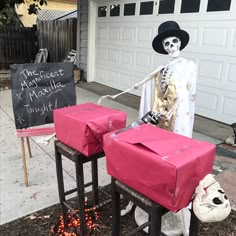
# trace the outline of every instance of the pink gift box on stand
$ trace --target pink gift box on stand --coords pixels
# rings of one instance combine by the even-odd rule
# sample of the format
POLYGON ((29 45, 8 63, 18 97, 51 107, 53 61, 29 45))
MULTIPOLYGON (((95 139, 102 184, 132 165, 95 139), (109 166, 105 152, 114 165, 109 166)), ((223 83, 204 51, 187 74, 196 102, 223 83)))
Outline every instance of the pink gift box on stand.
POLYGON ((90 156, 97 153, 103 151, 102 140, 103 142, 103 135, 109 132, 125 127, 126 123, 126 113, 121 111, 109 108, 91 103, 87 103, 58 109, 55 109, 53 113, 54 117, 54 122, 56 133, 56 138, 62 142, 87 156, 90 156))
POLYGON ((111 133, 104 135, 104 142, 103 140, 104 149, 107 160, 107 168, 108 174, 168 209, 175 212, 187 206, 191 200, 194 191, 200 180, 208 174, 212 172, 216 146, 204 141, 199 141, 186 137, 147 124, 143 124, 120 132, 111 133))

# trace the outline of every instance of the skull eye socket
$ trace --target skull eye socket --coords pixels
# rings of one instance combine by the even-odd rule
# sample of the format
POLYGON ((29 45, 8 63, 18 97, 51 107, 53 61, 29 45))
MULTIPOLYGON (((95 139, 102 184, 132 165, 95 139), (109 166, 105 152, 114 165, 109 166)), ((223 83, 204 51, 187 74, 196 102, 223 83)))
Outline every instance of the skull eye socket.
POLYGON ((166 46, 166 47, 170 45, 170 42, 166 41, 168 42, 164 42, 164 46, 166 46))
POLYGON ((223 193, 225 192, 220 189, 217 191, 222 194, 225 194, 223 193))
POLYGON ((177 38, 173 39, 172 43, 173 42, 174 43, 178 43, 179 41, 177 38))
POLYGON ((217 198, 215 198, 212 200, 214 204, 218 205, 223 203, 222 202, 219 198, 215 197, 217 198))

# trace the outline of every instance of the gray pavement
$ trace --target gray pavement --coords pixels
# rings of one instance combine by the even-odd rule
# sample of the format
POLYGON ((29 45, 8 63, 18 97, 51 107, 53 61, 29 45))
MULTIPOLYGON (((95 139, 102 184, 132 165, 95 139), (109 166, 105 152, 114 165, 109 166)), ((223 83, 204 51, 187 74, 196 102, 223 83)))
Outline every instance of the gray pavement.
MULTIPOLYGON (((0 185, 1 196, 0 203, 0 225, 35 212, 59 202, 58 195, 55 162, 53 140, 47 145, 39 143, 39 137, 34 137, 30 138, 33 157, 27 159, 28 176, 29 180, 29 186, 25 187, 24 183, 22 163, 20 140, 16 139, 11 97, 11 90, 0 91, 0 185)), ((229 157, 224 154, 216 155, 214 169, 218 179, 231 201, 233 208, 236 209, 236 191, 232 187, 236 182, 236 157, 232 149, 233 156, 229 157)), ((130 124, 136 120, 138 115, 137 105, 138 99, 134 96, 130 96, 125 98, 123 102, 119 100, 112 101, 110 100, 104 100, 101 105, 121 110, 127 112, 127 124, 130 124)), ((203 121, 200 117, 196 123, 200 122, 202 127, 205 121, 205 128, 208 133, 200 132, 195 127, 193 137, 198 140, 204 140, 216 144, 220 144, 224 139, 221 133, 225 132, 226 139, 231 133, 231 129, 223 124, 213 125, 213 129, 219 131, 218 135, 210 135, 208 120, 203 121)), ((88 91, 87 83, 81 84, 77 88, 77 104, 88 102, 97 102, 101 95, 110 94, 110 90, 108 91, 100 86, 91 84, 91 87, 96 87, 95 91, 88 91)), ((75 187, 75 179, 74 166, 69 160, 63 159, 65 185, 67 189, 75 187)), ((99 159, 99 185, 104 186, 110 182, 110 178, 106 172, 106 167, 105 158, 99 159)), ((90 181, 90 166, 85 164, 85 180, 90 181)))

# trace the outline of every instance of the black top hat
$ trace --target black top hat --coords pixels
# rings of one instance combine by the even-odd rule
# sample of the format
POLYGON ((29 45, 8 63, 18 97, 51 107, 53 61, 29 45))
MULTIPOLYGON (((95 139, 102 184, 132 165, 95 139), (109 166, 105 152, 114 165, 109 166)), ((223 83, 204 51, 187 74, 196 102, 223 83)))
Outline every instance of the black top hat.
POLYGON ((152 46, 155 51, 162 54, 168 54, 164 49, 162 43, 162 42, 165 38, 173 36, 178 37, 181 41, 181 45, 180 49, 181 51, 184 47, 185 48, 189 41, 189 34, 185 31, 180 29, 179 25, 174 21, 166 21, 159 26, 158 31, 158 35, 153 39, 152 46))

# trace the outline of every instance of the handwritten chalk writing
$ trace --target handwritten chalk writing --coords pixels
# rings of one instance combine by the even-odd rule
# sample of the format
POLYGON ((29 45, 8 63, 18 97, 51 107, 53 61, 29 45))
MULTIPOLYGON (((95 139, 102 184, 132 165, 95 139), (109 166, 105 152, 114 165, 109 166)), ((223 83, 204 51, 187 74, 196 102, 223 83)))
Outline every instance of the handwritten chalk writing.
POLYGON ((20 94, 16 94, 17 99, 17 103, 19 100, 23 100, 22 96, 21 98, 22 93, 18 93, 20 94))
POLYGON ((52 78, 57 77, 64 76, 63 69, 60 69, 56 71, 52 72, 49 72, 39 71, 37 74, 35 70, 31 71, 25 69, 19 73, 23 75, 26 80, 25 80, 22 82, 21 83, 21 90, 24 90, 25 88, 38 87, 38 83, 44 80, 48 80, 52 78), (27 80, 31 76, 40 76, 35 78, 28 81, 27 80))
POLYGON ((53 110, 56 109, 76 104, 76 94, 73 76, 73 63, 31 63, 27 64, 15 64, 10 66, 12 77, 12 92, 13 108, 16 128, 20 129, 49 123, 53 123, 53 110))
POLYGON ((36 92, 34 89, 32 92, 29 92, 29 97, 32 102, 34 99, 34 98, 38 99, 43 96, 46 96, 47 94, 48 97, 52 95, 50 94, 56 93, 66 86, 67 85, 60 83, 62 82, 55 82, 54 80, 50 81, 50 85, 51 86, 42 88, 42 90, 36 92))
POLYGON ((36 73, 36 70, 28 71, 30 70, 24 69, 24 70, 19 73, 19 74, 23 74, 26 79, 27 79, 28 76, 35 76, 36 74, 36 76, 40 74, 36 73))
POLYGON ((25 81, 21 82, 21 88, 22 92, 25 88, 35 87, 39 87, 38 86, 37 82, 33 80, 34 81, 29 81, 28 83, 24 80, 25 81))
POLYGON ((26 108, 26 112, 29 114, 35 113, 39 113, 40 115, 44 115, 44 114, 49 112, 52 111, 57 108, 57 99, 55 99, 54 106, 53 105, 50 100, 48 103, 44 104, 43 104, 40 106, 34 107, 30 107, 30 105, 28 104, 24 105, 26 108))
POLYGON ((58 76, 62 76, 65 75, 61 72, 63 72, 63 69, 60 69, 57 71, 45 73, 44 71, 40 71, 38 72, 35 70, 29 71, 31 70, 25 69, 18 74, 22 74, 25 78, 25 79, 29 79, 27 78, 33 76, 37 76, 39 75, 40 77, 43 76, 47 78, 58 76))
POLYGON ((25 120, 20 116, 18 116, 17 119, 17 120, 21 125, 25 120))

